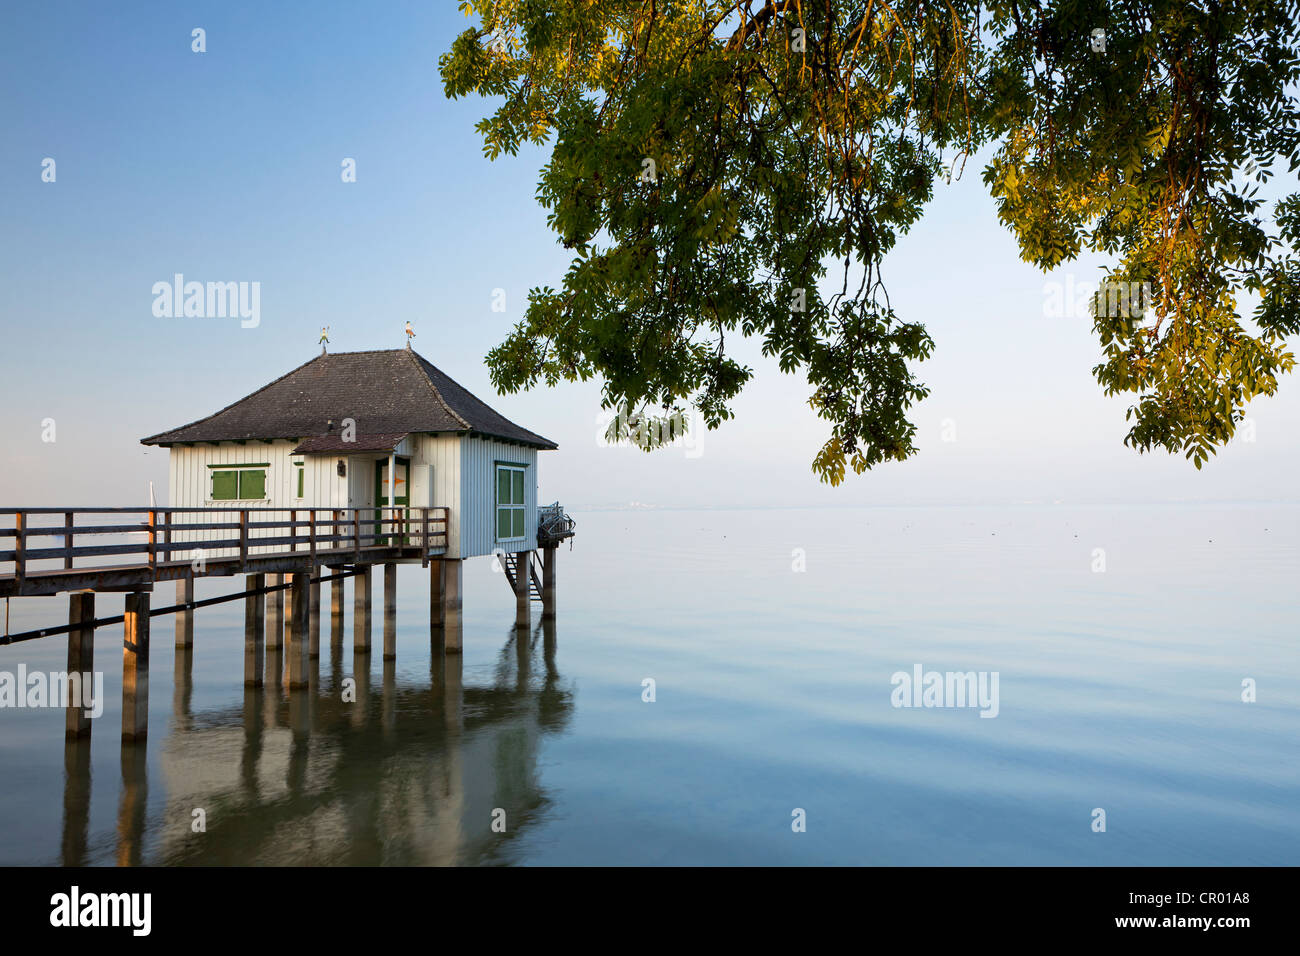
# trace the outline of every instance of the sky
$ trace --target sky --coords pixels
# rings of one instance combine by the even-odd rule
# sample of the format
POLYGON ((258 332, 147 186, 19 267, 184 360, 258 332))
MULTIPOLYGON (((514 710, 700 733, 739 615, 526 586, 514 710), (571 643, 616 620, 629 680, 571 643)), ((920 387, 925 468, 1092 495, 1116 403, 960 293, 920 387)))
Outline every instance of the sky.
POLYGON ((489 100, 444 98, 436 61, 468 23, 451 2, 357 4, 141 3, 110 5, 51 3, 6 6, 0 17, 0 434, 0 506, 144 506, 152 481, 165 502, 167 451, 142 447, 138 439, 210 414, 317 355, 320 328, 329 325, 332 352, 401 347, 410 320, 419 352, 509 418, 560 443, 539 465, 540 496, 572 507, 745 507, 1295 500, 1300 452, 1300 380, 1284 378, 1278 395, 1249 406, 1251 441, 1238 438, 1199 472, 1181 458, 1124 448, 1126 397, 1106 398, 1090 372, 1101 356, 1087 314, 1049 315, 1050 284, 1096 282, 1101 259, 1081 261, 1047 276, 1022 261, 971 163, 961 181, 939 188, 927 216, 885 261, 885 278, 898 313, 926 323, 937 349, 916 371, 933 393, 913 411, 919 454, 829 488, 809 468, 829 429, 806 406, 810 388, 800 375, 784 375, 749 342, 736 353, 756 371, 728 424, 653 455, 600 442, 600 389, 595 381, 498 397, 482 360, 522 316, 530 287, 559 284, 568 261, 534 196, 544 149, 488 162, 473 125, 493 108, 489 100), (238 318, 158 317, 153 287, 179 273, 189 281, 260 282, 260 322, 245 329, 238 318), (192 51, 194 28, 205 30, 206 52, 192 51), (342 166, 355 161, 355 182, 343 182, 342 166), (56 179, 42 179, 51 158, 56 179))

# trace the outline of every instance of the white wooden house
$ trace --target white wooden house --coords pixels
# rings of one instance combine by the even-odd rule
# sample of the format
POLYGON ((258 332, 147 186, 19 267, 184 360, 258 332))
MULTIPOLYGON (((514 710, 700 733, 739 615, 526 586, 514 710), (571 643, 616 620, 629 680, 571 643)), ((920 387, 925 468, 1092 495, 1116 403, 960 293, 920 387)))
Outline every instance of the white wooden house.
POLYGON ((404 349, 322 354, 244 398, 201 420, 143 439, 143 444, 170 448, 169 507, 328 508, 355 511, 388 505, 448 508, 445 559, 460 559, 502 552, 530 552, 538 548, 537 452, 557 448, 555 443, 504 418, 408 347, 404 349), (389 473, 396 473, 395 487, 389 491, 389 473))

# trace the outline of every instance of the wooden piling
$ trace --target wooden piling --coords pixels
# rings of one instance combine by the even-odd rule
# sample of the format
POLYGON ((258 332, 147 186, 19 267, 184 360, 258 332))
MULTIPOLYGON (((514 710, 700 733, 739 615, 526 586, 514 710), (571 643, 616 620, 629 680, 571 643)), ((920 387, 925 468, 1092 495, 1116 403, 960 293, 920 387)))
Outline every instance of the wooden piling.
MULTIPOLYGON (((186 609, 175 613, 175 647, 191 647, 193 643, 194 623, 194 609, 186 609)), ((195 597, 194 579, 191 575, 176 581, 176 605, 193 603, 195 597)))
POLYGON ((383 660, 396 660, 396 611, 397 567, 396 563, 385 563, 384 568, 384 583, 383 622, 384 639, 383 660))
MULTIPOLYGON (((284 590, 276 590, 266 595, 266 647, 271 648, 278 648, 282 646, 284 627, 284 590)), ((284 574, 268 574, 267 579, 267 586, 278 586, 284 584, 284 574)))
POLYGON ((150 594, 146 592, 131 592, 125 596, 122 692, 122 740, 128 743, 142 741, 147 737, 148 717, 149 653, 150 635, 150 594))
POLYGON ((543 621, 554 620, 556 616, 555 594, 556 586, 556 568, 555 564, 557 551, 557 547, 551 546, 543 549, 542 590, 543 607, 542 616, 543 621))
POLYGON ((430 629, 432 639, 440 643, 446 622, 445 561, 433 558, 429 561, 430 575, 430 629))
POLYGON ((460 654, 462 650, 462 561, 458 559, 440 559, 438 563, 442 564, 442 592, 443 650, 449 654, 460 654))
MULTIPOLYGON (((245 598, 245 644, 244 683, 246 687, 260 687, 263 683, 264 657, 264 596, 259 593, 249 593, 245 598)), ((265 586, 265 574, 251 574, 246 576, 246 591, 256 592, 265 586)))
POLYGON ((291 575, 291 613, 290 626, 286 642, 287 664, 287 683, 290 690, 308 688, 308 666, 310 595, 310 572, 296 572, 291 575))
POLYGON ((336 578, 331 583, 331 646, 342 645, 344 638, 344 596, 345 578, 336 578))
POLYGON ((530 626, 530 594, 531 572, 531 552, 526 551, 515 553, 515 565, 516 627, 526 628, 530 626))
POLYGON ((94 592, 73 592, 69 596, 69 625, 75 628, 68 633, 67 656, 67 671, 69 682, 69 695, 67 703, 65 725, 67 738, 72 740, 91 736, 91 718, 86 714, 91 708, 86 705, 87 696, 84 686, 88 683, 92 691, 94 674, 93 654, 95 609, 94 592), (78 694, 72 694, 71 681, 74 674, 78 675, 78 694))
POLYGON ((357 567, 357 573, 353 576, 354 586, 354 653, 369 653, 371 646, 371 589, 372 577, 370 565, 362 565, 357 567))
POLYGON ((316 575, 320 571, 316 571, 312 575, 313 579, 310 584, 309 595, 310 600, 308 626, 309 632, 309 643, 308 652, 311 659, 319 658, 320 652, 321 611, 320 607, 321 585, 316 575))

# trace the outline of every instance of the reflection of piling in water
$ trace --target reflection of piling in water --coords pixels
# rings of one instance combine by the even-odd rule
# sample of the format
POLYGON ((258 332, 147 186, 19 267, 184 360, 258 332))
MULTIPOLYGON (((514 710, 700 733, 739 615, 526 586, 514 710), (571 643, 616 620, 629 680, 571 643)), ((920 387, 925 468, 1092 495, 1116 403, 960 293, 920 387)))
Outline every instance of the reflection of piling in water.
POLYGON ((330 682, 335 689, 340 688, 344 676, 343 667, 344 646, 341 642, 337 643, 331 642, 330 653, 330 682))
POLYGON ((274 728, 276 721, 276 712, 278 708, 283 688, 284 657, 282 648, 268 646, 266 654, 266 675, 264 701, 265 723, 268 728, 274 728))
POLYGON ((463 699, 464 695, 463 680, 463 656, 459 654, 446 654, 444 658, 442 692, 444 725, 448 734, 459 734, 463 727, 463 699))
MULTIPOLYGON (((460 562, 442 561, 431 583, 430 686, 416 688, 399 680, 395 660, 395 597, 386 568, 382 697, 372 689, 370 645, 363 628, 355 630, 351 673, 356 691, 345 703, 341 579, 334 579, 339 615, 331 615, 331 670, 327 687, 311 654, 311 578, 304 572, 290 573, 288 622, 281 619, 279 644, 268 640, 264 576, 249 574, 245 594, 245 693, 229 716, 193 713, 194 641, 174 647, 173 730, 163 754, 169 806, 159 839, 163 862, 300 861, 303 850, 279 835, 283 827, 319 828, 320 847, 330 846, 341 814, 359 814, 352 833, 381 847, 403 847, 397 857, 363 847, 350 850, 347 862, 482 862, 503 851, 510 838, 546 805, 535 771, 541 735, 564 725, 572 711, 572 693, 562 686, 556 667, 555 621, 544 617, 535 633, 516 627, 501 650, 497 676, 490 687, 464 687, 460 622, 460 562), (209 823, 234 831, 227 849, 213 836, 195 837, 189 829, 191 811, 203 806, 209 823), (510 822, 507 836, 490 832, 492 809, 506 808, 510 822), (267 821, 250 826, 257 839, 243 838, 246 814, 267 821), (540 642, 543 666, 532 661, 540 642), (261 844, 269 841, 279 849, 263 851, 261 844)), ((128 865, 143 862, 147 798, 146 757, 150 594, 127 593, 124 621, 122 786, 114 859, 128 865)), ((89 740, 72 737, 66 751, 61 860, 69 866, 87 862, 91 771, 89 740)), ((94 595, 71 594, 70 623, 91 622, 69 634, 70 669, 93 669, 94 595)), ((69 712, 70 729, 82 719, 69 712)))
POLYGON ((244 800, 255 801, 259 794, 257 769, 262 751, 263 738, 262 699, 263 693, 260 687, 246 686, 244 690, 242 723, 243 731, 243 745, 240 751, 239 779, 244 790, 244 800))
POLYGON ((542 623, 543 641, 543 660, 545 665, 547 681, 549 682, 558 679, 558 673, 556 669, 555 658, 557 649, 556 632, 556 625, 554 619, 548 620, 544 618, 542 623))
POLYGON ((353 654, 353 677, 355 684, 355 701, 350 711, 352 725, 360 727, 366 723, 369 706, 370 694, 370 676, 371 658, 368 652, 359 651, 353 654))
POLYGON ((119 807, 117 833, 116 863, 120 866, 136 866, 141 864, 146 820, 147 800, 147 753, 145 747, 124 746, 121 751, 121 764, 122 786, 119 807))
POLYGON ((91 743, 89 737, 74 737, 65 740, 65 771, 63 807, 61 861, 64 866, 85 866, 88 840, 91 787, 91 743))
POLYGON ((187 646, 177 646, 174 651, 173 684, 173 720, 175 727, 183 731, 190 729, 193 681, 192 676, 194 655, 192 644, 187 646))
POLYGON ((553 629, 544 625, 533 635, 513 633, 501 646, 497 671, 485 685, 466 685, 462 654, 431 653, 427 681, 402 681, 393 662, 384 663, 382 686, 371 686, 369 655, 355 656, 356 701, 343 701, 340 684, 278 697, 280 723, 261 719, 270 692, 248 687, 240 710, 202 714, 192 729, 169 737, 160 760, 167 779, 168 809, 156 844, 163 864, 470 864, 508 859, 514 837, 534 824, 551 804, 540 784, 538 762, 543 736, 564 724, 574 705, 571 691, 562 686, 555 666, 553 629), (208 831, 200 837, 190 833, 187 815, 195 806, 206 808, 208 831), (504 808, 509 826, 505 835, 491 831, 493 809, 504 808))
POLYGON ((382 726, 386 737, 391 737, 396 725, 397 704, 396 683, 396 665, 395 660, 385 657, 382 664, 382 726))
POLYGON ((530 676, 531 649, 529 627, 516 627, 513 636, 516 652, 516 689, 519 693, 523 693, 527 690, 530 676))
POLYGON ((289 758, 285 782, 290 793, 302 793, 307 787, 307 779, 310 733, 310 708, 305 694, 290 694, 288 705, 288 719, 290 734, 289 758))
POLYGON ((547 731, 557 732, 567 725, 572 713, 571 694, 563 689, 560 676, 556 665, 557 643, 555 622, 543 620, 542 625, 544 670, 545 676, 541 687, 538 692, 538 720, 541 727, 547 731))

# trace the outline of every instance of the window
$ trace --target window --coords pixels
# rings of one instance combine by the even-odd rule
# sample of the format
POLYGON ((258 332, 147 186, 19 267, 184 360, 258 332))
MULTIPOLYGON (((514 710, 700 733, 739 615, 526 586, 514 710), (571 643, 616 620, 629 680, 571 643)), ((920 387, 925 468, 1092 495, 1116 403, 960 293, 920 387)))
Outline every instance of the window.
POLYGON ((246 466, 211 466, 211 499, 216 500, 265 500, 266 464, 246 466))
POLYGON ((295 462, 296 470, 296 497, 300 499, 305 496, 305 470, 303 462, 295 462))
POLYGON ((525 537, 525 466, 505 465, 498 464, 496 471, 496 540, 521 539, 525 537))

